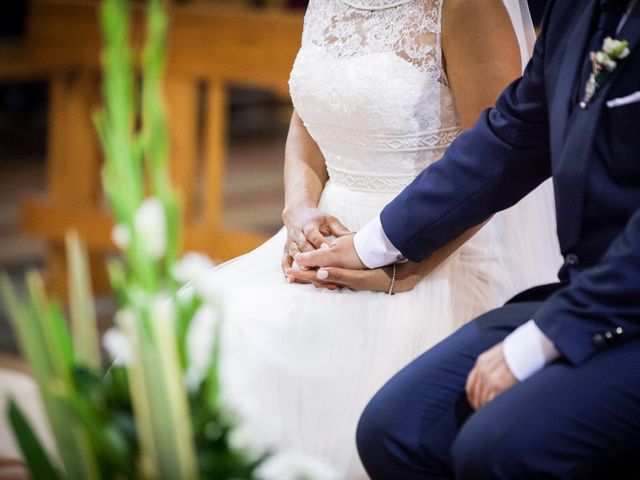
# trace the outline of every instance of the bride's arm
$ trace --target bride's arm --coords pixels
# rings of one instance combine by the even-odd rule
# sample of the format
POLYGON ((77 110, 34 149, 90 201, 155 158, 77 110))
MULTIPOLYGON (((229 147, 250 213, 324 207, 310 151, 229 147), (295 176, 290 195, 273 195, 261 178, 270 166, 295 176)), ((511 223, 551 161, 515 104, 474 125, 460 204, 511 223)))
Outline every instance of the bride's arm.
POLYGON ((324 158, 317 145, 309 134, 295 109, 291 119, 285 150, 284 182, 285 186, 285 204, 282 216, 288 235, 283 254, 282 265, 283 270, 291 267, 293 255, 300 251, 309 251, 320 247, 325 241, 324 236, 334 235, 339 236, 347 233, 347 229, 334 217, 326 214, 317 208, 323 188, 328 178, 324 158))
POLYGON ((314 140, 310 136, 297 112, 294 110, 290 123, 285 150, 284 178, 285 184, 285 207, 282 215, 285 223, 292 213, 301 208, 313 208, 317 207, 321 194, 328 177, 323 156, 314 140))
MULTIPOLYGON (((521 75, 520 51, 514 30, 502 0, 444 0, 442 16, 442 44, 446 73, 454 96, 461 127, 465 130, 473 126, 483 110, 494 105, 495 101, 507 85, 521 75)), ((471 229, 420 263, 408 262, 398 265, 394 292, 411 290, 422 279, 441 264, 480 229, 484 224, 471 229)), ((357 290, 388 291, 391 277, 391 267, 381 269, 357 271, 349 271, 333 268, 325 268, 329 276, 323 281, 357 290)), ((316 272, 296 272, 296 278, 309 281, 316 272)))
POLYGON ((472 128, 482 112, 487 108, 492 107, 500 94, 512 81, 521 76, 521 62, 519 46, 514 30, 502 0, 444 0, 442 16, 442 45, 445 68, 463 130, 472 128))

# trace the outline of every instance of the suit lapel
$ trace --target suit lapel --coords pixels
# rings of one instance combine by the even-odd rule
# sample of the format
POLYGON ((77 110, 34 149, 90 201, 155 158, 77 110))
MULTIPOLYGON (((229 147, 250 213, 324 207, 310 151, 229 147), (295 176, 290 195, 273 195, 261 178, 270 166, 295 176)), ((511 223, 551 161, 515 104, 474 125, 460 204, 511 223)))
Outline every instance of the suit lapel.
MULTIPOLYGON (((605 81, 595 94, 591 102, 585 110, 575 106, 576 110, 571 119, 558 163, 557 171, 554 175, 556 182, 556 196, 558 203, 558 216, 565 220, 558 223, 558 234, 564 251, 571 248, 579 240, 584 201, 584 194, 586 179, 594 141, 602 112, 605 107, 608 92, 625 70, 625 65, 639 56, 634 49, 640 48, 640 4, 638 4, 631 13, 618 38, 628 40, 631 55, 620 62, 617 68, 605 81)), ((575 97, 570 95, 567 102, 576 102, 575 97)), ((569 109, 564 116, 566 122, 569 118, 569 109)))
POLYGON ((567 124, 571 111, 571 104, 576 102, 574 97, 576 82, 582 81, 581 76, 582 68, 586 59, 586 52, 590 38, 592 22, 597 1, 591 1, 585 8, 572 31, 564 42, 565 50, 561 59, 561 65, 558 72, 557 87, 551 100, 550 118, 555 122, 551 132, 551 148, 554 153, 559 154, 565 139, 567 124))
POLYGON ((640 17, 640 2, 637 2, 634 8, 631 12, 629 16, 618 37, 621 39, 625 39, 629 41, 631 51, 634 51, 634 47, 637 47, 640 43, 640 31, 639 27, 640 17))

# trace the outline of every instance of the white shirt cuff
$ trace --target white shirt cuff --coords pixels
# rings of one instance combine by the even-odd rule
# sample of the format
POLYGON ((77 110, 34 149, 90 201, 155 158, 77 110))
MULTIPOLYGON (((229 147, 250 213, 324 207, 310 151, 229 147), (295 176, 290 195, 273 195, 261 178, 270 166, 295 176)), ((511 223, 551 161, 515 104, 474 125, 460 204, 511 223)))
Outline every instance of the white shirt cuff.
POLYGON ((406 260, 403 256, 388 239, 383 229, 379 216, 369 222, 359 231, 354 235, 354 245, 358 256, 362 262, 367 268, 372 269, 400 262, 406 260))
POLYGON ((503 351, 506 363, 513 374, 519 381, 524 381, 561 355, 553 343, 538 327, 533 320, 529 320, 528 322, 521 326, 505 338, 503 345, 503 351))

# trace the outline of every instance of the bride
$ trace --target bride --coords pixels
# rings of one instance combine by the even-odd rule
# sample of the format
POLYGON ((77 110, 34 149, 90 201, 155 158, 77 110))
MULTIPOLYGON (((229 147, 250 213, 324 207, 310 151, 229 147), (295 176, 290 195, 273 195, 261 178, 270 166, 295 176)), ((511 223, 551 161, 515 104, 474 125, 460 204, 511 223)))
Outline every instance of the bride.
POLYGON ((470 232, 422 264, 399 264, 393 290, 399 294, 389 296, 389 270, 360 271, 351 289, 305 284, 291 263, 296 252, 320 248, 333 237, 355 231, 380 212, 419 172, 438 159, 462 129, 470 127, 483 109, 490 106, 507 83, 519 75, 532 47, 533 35, 528 10, 515 0, 311 0, 305 19, 302 45, 291 74, 290 87, 295 108, 286 145, 284 229, 256 250, 211 270, 206 281, 221 286, 225 310, 221 373, 226 396, 243 418, 242 432, 252 441, 271 448, 299 450, 322 457, 334 467, 341 478, 361 478, 365 475, 357 457, 354 437, 357 420, 369 397, 402 366, 467 321, 527 287, 553 280, 560 259, 546 253, 556 251, 550 186, 546 184, 521 203, 470 232))

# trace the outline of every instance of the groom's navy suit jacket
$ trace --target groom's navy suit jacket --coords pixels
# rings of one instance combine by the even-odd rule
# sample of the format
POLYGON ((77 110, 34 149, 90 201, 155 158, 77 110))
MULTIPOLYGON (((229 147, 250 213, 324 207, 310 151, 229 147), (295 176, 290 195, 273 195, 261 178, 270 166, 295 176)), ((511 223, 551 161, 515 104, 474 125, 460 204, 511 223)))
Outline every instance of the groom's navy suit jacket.
POLYGON ((381 213, 381 219, 384 231, 392 243, 409 259, 419 261, 460 234, 490 217, 493 213, 510 207, 551 175, 554 181, 558 235, 565 263, 559 274, 564 286, 544 302, 534 317, 535 322, 572 364, 578 365, 597 352, 640 335, 640 102, 614 108, 607 107, 607 101, 640 91, 640 4, 633 10, 618 37, 629 41, 631 52, 606 79, 586 109, 579 108, 579 100, 586 80, 584 76, 598 0, 557 0, 548 7, 533 57, 523 76, 506 89, 493 108, 484 112, 474 128, 460 136, 449 148, 442 159, 427 169, 381 213))

